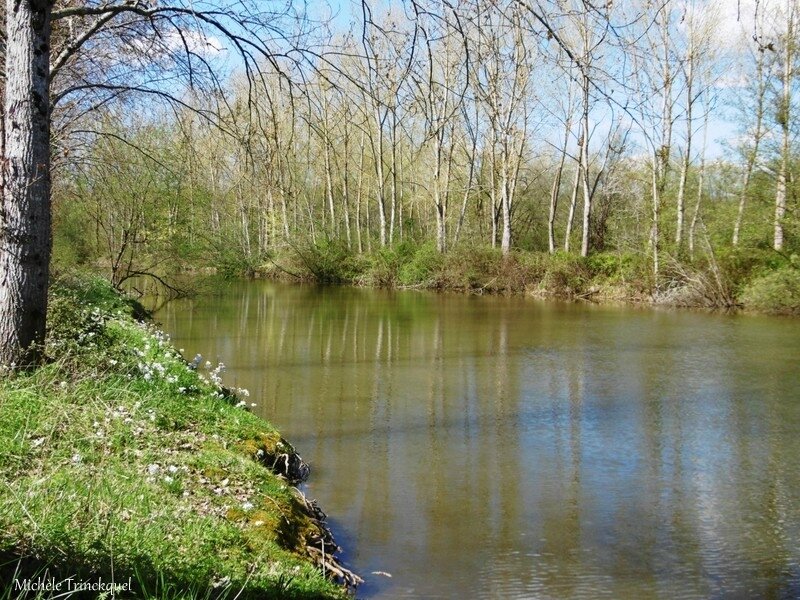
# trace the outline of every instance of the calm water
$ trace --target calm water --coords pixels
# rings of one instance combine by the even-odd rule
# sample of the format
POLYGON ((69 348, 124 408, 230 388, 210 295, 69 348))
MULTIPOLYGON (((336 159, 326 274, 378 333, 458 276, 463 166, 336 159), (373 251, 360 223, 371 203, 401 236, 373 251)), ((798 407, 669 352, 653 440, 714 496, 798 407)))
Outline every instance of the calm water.
POLYGON ((524 299, 291 286, 254 282, 235 284, 199 299, 172 303, 156 315, 187 355, 226 363, 225 383, 248 388, 259 413, 277 425, 313 467, 307 494, 318 499, 329 515, 347 563, 367 579, 358 596, 371 598, 800 598, 800 320, 545 303, 524 299))

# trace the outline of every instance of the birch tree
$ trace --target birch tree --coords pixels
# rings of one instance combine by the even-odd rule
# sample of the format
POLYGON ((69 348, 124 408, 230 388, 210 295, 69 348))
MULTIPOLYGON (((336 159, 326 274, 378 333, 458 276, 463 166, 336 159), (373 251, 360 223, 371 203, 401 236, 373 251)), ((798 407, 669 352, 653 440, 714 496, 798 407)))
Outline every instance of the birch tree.
POLYGON ((777 103, 775 120, 780 128, 780 148, 775 198, 774 231, 773 246, 775 250, 780 251, 784 249, 784 221, 787 209, 787 189, 790 178, 792 106, 792 90, 795 74, 795 64, 797 20, 798 14, 797 0, 785 0, 782 15, 784 30, 779 43, 781 68, 780 83, 780 91, 777 103))

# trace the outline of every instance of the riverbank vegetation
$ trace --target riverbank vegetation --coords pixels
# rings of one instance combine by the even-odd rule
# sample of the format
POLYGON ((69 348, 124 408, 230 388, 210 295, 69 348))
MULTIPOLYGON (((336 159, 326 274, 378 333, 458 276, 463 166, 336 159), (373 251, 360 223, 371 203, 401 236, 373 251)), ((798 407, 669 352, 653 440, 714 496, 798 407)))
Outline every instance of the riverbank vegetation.
MULTIPOLYGON (((103 270, 115 285, 144 276, 171 282, 175 273, 208 269, 232 275, 264 273, 370 285, 398 285, 601 297, 598 287, 619 298, 788 313, 798 311, 800 227, 798 208, 798 75, 795 33, 800 15, 796 0, 763 5, 700 2, 612 3, 601 9, 579 2, 533 8, 523 3, 472 2, 448 9, 405 14, 398 7, 359 12, 350 26, 322 27, 303 39, 318 52, 311 64, 281 61, 264 65, 258 78, 231 77, 219 96, 200 100, 201 112, 174 103, 131 116, 132 100, 123 113, 109 105, 92 134, 80 133, 81 150, 68 153, 55 193, 55 252, 57 265, 81 265, 103 270)), ((202 58, 213 62, 226 54, 220 48, 203 48, 202 58)))
POLYGON ((267 423, 251 414, 246 390, 231 390, 221 385, 222 366, 207 364, 199 357, 187 364, 165 335, 150 324, 134 319, 139 309, 99 279, 63 281, 53 287, 46 350, 47 364, 29 372, 3 373, 0 383, 0 579, 5 587, 0 598, 50 597, 51 593, 26 593, 13 583, 29 580, 79 581, 133 583, 124 597, 155 598, 344 598, 345 590, 323 574, 323 562, 327 573, 350 577, 331 556, 336 549, 321 512, 293 487, 308 471, 291 446, 267 423))

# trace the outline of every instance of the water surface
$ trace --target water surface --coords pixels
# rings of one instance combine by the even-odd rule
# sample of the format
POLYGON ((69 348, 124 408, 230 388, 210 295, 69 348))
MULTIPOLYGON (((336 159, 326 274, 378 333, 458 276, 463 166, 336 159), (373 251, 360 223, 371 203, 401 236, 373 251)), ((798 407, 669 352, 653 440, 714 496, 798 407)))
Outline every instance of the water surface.
POLYGON ((800 598, 800 320, 539 302, 527 299, 311 287, 252 282, 226 285, 196 300, 172 302, 156 315, 185 354, 226 363, 225 383, 250 389, 257 413, 274 423, 313 467, 306 490, 328 513, 348 565, 367 579, 359 598, 800 598))

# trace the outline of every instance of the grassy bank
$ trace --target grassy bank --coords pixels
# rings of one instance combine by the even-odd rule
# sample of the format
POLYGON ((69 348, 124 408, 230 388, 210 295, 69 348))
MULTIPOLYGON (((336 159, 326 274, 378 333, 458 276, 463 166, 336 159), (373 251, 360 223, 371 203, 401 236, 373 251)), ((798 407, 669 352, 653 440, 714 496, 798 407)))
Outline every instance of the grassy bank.
POLYGON ((687 307, 732 308, 775 314, 800 314, 800 260, 767 250, 730 251, 693 259, 662 254, 658 280, 654 277, 652 259, 644 254, 617 252, 596 253, 584 258, 574 254, 515 251, 504 257, 498 249, 479 246, 463 246, 440 255, 432 244, 418 245, 407 243, 365 254, 354 253, 341 243, 332 242, 289 248, 251 271, 265 277, 380 287, 421 288, 479 293, 523 293, 546 297, 653 303, 687 307))
MULTIPOLYGON (((35 577, 60 580, 74 575, 74 581, 132 582, 131 596, 149 598, 339 598, 347 595, 342 587, 325 577, 318 567, 323 544, 328 556, 334 548, 322 514, 290 485, 304 474, 305 466, 273 427, 246 410, 250 401, 245 390, 229 391, 220 384, 221 367, 205 364, 200 357, 188 365, 160 331, 135 319, 136 307, 98 279, 54 285, 47 342, 48 364, 33 372, 1 375, 0 382, 0 577, 4 590, 0 598, 49 597, 50 593, 26 594, 13 582, 35 577)), ((339 567, 326 556, 330 569, 339 567)))

